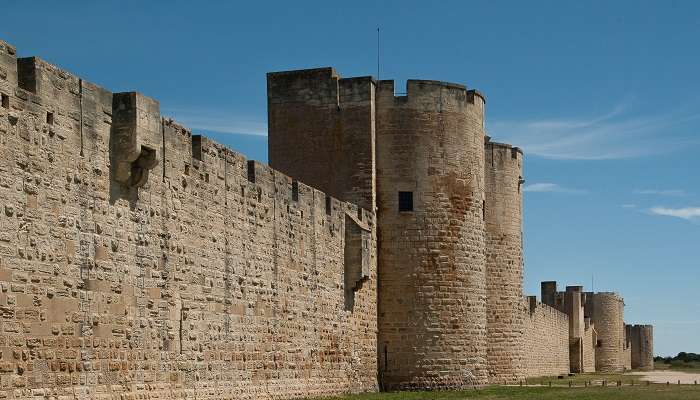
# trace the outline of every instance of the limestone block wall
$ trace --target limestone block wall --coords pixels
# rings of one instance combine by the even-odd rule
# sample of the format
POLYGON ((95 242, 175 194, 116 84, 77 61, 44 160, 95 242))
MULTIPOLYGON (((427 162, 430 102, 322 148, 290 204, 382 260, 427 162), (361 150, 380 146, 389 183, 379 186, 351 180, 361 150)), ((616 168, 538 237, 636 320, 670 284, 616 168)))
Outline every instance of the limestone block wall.
POLYGON ((597 332, 596 365, 596 371, 601 372, 620 372, 624 370, 625 366, 625 351, 626 345, 625 338, 623 312, 624 306, 623 299, 615 293, 609 292, 593 293, 586 294, 586 315, 590 317, 595 326, 597 332))
POLYGON ((569 323, 567 315, 547 305, 536 302, 533 297, 527 302, 523 302, 523 312, 526 313, 524 320, 524 328, 525 362, 525 376, 531 377, 569 374, 569 323))
POLYGON ((385 388, 459 388, 487 384, 486 345, 486 293, 484 219, 483 213, 484 191, 484 100, 478 93, 466 90, 464 86, 442 82, 409 80, 405 96, 395 96, 394 81, 380 81, 377 92, 377 193, 379 236, 379 358, 380 376, 385 388))
POLYGON ((485 146, 485 195, 486 259, 487 305, 487 333, 488 341, 487 354, 489 378, 490 383, 516 383, 521 381, 524 376, 523 362, 525 349, 523 345, 523 320, 525 315, 522 311, 523 282, 522 227, 522 209, 523 155, 521 150, 508 145, 488 141, 485 146))
POLYGON ((268 143, 270 165, 275 168, 344 201, 349 201, 369 210, 374 210, 376 185, 375 170, 375 81, 370 77, 341 78, 332 67, 306 70, 269 73, 267 77, 269 134, 268 143))
POLYGON ((653 355, 653 325, 627 325, 627 336, 631 344, 631 368, 641 370, 653 370, 654 366, 653 355))
POLYGON ((376 259, 376 221, 373 213, 340 201, 268 167, 250 160, 159 115, 157 102, 137 94, 116 95, 36 58, 17 60, 13 46, 0 42, 0 265, 0 397, 11 399, 51 398, 106 399, 138 398, 281 399, 377 390, 376 259), (131 162, 128 178, 115 180, 117 162, 131 162), (115 135, 115 120, 122 131, 136 136, 115 135), (129 152, 110 151, 128 144, 129 152), (354 278, 348 282, 345 278, 349 267, 354 278))
POLYGON ((631 354, 631 347, 628 347, 623 350, 624 364, 624 370, 628 371, 632 369, 631 354))
POLYGON ((583 371, 581 372, 588 373, 595 372, 595 359, 596 355, 595 352, 596 348, 597 336, 594 325, 587 323, 584 331, 583 342, 583 371))

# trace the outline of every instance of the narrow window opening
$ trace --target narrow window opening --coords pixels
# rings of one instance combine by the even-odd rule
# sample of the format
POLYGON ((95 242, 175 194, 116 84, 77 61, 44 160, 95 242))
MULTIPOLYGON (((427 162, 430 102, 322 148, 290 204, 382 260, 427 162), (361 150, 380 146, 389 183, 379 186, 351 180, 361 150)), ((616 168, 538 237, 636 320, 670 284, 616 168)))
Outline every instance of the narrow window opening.
POLYGON ((327 215, 331 215, 331 197, 327 195, 326 194, 325 203, 325 210, 327 215))
POLYGON ((5 94, 1 94, 1 100, 2 108, 10 109, 9 108, 9 96, 5 94))
POLYGON ((486 212, 486 203, 484 199, 482 202, 482 218, 485 222, 486 212))
POLYGON ((414 210, 413 201, 413 192, 407 191, 399 191, 398 196, 399 194, 399 212, 410 212, 414 210))
POLYGON ((298 183, 297 181, 293 181, 292 184, 292 200, 295 201, 299 201, 299 188, 298 183))
POLYGON ((252 159, 247 162, 247 175, 249 182, 254 183, 255 183, 255 163, 252 159))
POLYGON ((205 182, 209 183, 209 174, 207 173, 206 172, 204 178, 205 182))
POLYGON ((184 174, 189 176, 190 174, 190 168, 189 164, 185 164, 184 173, 184 174))
POLYGON ((50 125, 54 125, 54 113, 52 112, 47 112, 46 117, 46 123, 50 125))
POLYGON ((597 340, 596 345, 596 347, 602 347, 602 342, 601 340, 597 340))
POLYGON ((388 371, 388 345, 389 344, 385 343, 384 350, 384 371, 388 371))

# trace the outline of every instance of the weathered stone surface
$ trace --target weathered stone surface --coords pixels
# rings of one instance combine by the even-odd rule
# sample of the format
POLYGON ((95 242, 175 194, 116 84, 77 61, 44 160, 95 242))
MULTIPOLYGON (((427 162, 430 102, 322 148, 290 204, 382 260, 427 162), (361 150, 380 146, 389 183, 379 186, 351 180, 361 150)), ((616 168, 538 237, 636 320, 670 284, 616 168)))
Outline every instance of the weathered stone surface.
POLYGON ((523 339, 525 314, 522 310, 523 259, 522 250, 522 211, 523 155, 521 150, 506 144, 496 143, 487 140, 485 148, 485 175, 486 191, 485 195, 486 257, 487 307, 488 367, 490 383, 509 384, 520 382, 524 377, 525 370, 523 366, 525 349, 523 339))
POLYGON ((372 210, 364 210, 331 197, 262 164, 248 161, 242 156, 159 115, 157 102, 135 93, 113 94, 34 57, 16 63, 13 47, 0 42, 0 92, 9 98, 9 107, 0 107, 0 252, 0 352, 0 397, 14 399, 53 398, 107 399, 139 398, 280 399, 377 390, 376 324, 376 220, 372 210), (346 280, 346 258, 352 261, 352 281, 346 280), (150 171, 146 180, 137 168, 150 171), (153 156, 141 161, 147 148, 153 156))
POLYGON ((630 342, 631 352, 631 358, 630 363, 632 369, 647 370, 652 370, 654 366, 653 339, 653 325, 626 325, 627 338, 630 342))
POLYGON ((565 374, 569 373, 569 321, 567 315, 545 304, 538 303, 534 297, 530 297, 528 302, 523 302, 524 309, 529 310, 524 322, 525 327, 524 331, 525 359, 525 375, 529 377, 546 376, 565 374))

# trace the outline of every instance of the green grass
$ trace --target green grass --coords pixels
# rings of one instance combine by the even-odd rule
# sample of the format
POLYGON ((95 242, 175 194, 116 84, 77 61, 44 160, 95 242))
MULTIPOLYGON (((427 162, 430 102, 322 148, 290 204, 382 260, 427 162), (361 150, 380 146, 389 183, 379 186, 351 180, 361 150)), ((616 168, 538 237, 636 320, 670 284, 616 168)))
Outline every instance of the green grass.
POLYGON ((565 376, 561 379, 557 376, 530 378, 525 382, 529 385, 543 385, 548 386, 551 381, 551 386, 569 386, 569 382, 571 382, 573 386, 584 386, 587 381, 594 386, 598 386, 603 384, 603 382, 610 386, 615 386, 618 381, 622 382, 623 386, 630 385, 640 385, 646 383, 639 379, 643 377, 636 375, 627 375, 619 373, 604 374, 602 373, 593 373, 589 374, 576 374, 572 376, 565 376))
POLYGON ((634 400, 655 400, 659 399, 670 400, 695 400, 700 398, 700 386, 676 385, 650 385, 652 386, 600 387, 577 387, 573 388, 565 387, 513 387, 495 386, 480 390, 440 392, 402 392, 367 394, 330 398, 326 400, 447 400, 470 399, 495 400, 557 400, 564 399, 587 400, 629 399, 634 400))

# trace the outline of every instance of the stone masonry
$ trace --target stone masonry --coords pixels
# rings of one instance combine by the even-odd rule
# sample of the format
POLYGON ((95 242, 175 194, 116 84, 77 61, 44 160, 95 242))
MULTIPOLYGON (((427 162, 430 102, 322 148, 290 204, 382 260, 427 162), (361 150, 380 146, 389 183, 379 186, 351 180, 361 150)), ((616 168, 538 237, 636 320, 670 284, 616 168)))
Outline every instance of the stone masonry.
POLYGON ((522 165, 522 151, 509 145, 487 141, 485 149, 486 164, 485 169, 486 191, 485 211, 486 235, 487 324, 489 379, 493 383, 517 383, 524 378, 523 360, 525 348, 522 341, 524 318, 526 314, 522 312, 523 291, 522 218, 522 184, 524 183, 522 165))
POLYGON ((112 93, 36 58, 16 59, 14 47, 0 41, 0 208, 0 329, 0 397, 14 399, 55 398, 105 399, 168 398, 235 399, 289 398, 377 390, 376 324, 376 222, 373 211, 342 202, 260 163, 256 163, 159 115, 159 102, 137 93, 112 93))
POLYGON ((270 166, 255 162, 161 115, 158 101, 136 92, 113 93, 35 57, 18 58, 13 46, 0 41, 0 399, 289 399, 388 389, 449 389, 518 382, 529 376, 653 366, 653 331, 649 325, 624 328, 622 298, 612 293, 585 294, 579 286, 557 293, 555 282, 543 283, 542 303, 523 297, 522 206, 523 152, 509 145, 491 142, 484 129, 485 97, 456 83, 409 79, 405 93, 395 93, 394 81, 366 77, 342 78, 331 68, 269 73, 267 77, 270 166))
POLYGON ((631 342, 631 369, 648 370, 652 370, 654 366, 653 341, 653 325, 626 325, 627 335, 628 340, 631 342))

